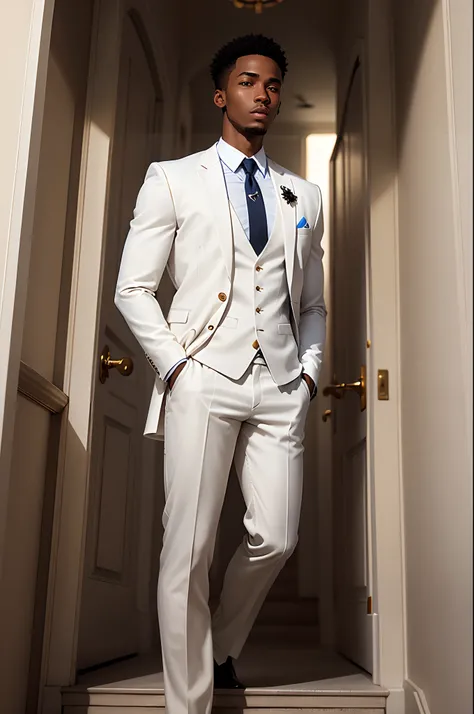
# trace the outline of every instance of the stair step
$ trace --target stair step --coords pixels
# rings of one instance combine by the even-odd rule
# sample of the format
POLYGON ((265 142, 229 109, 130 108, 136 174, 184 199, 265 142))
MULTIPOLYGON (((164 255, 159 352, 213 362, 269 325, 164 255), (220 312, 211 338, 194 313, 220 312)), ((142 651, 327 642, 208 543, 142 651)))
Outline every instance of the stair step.
POLYGON ((320 638, 320 629, 318 625, 276 625, 256 624, 252 630, 247 641, 247 645, 262 647, 278 647, 283 646, 301 648, 307 646, 314 648, 318 645, 320 638))
MULTIPOLYGON (((385 714, 388 691, 350 691, 290 692, 286 690, 248 689, 240 693, 221 691, 216 693, 214 699, 213 714, 288 714, 288 712, 338 714, 385 714)), ((75 691, 75 686, 62 693, 63 714, 102 714, 102 707, 105 714, 146 714, 151 710, 156 714, 164 712, 164 692, 139 691, 131 692, 108 689, 93 688, 88 691, 75 691)))
POLYGON ((318 600, 315 598, 300 599, 290 600, 269 600, 265 601, 259 614, 256 621, 257 624, 274 624, 297 625, 318 625, 318 600))
MULTIPOLYGON (((213 714, 324 714, 385 714, 388 691, 374 684, 366 673, 334 652, 316 647, 291 648, 285 643, 269 647, 246 646, 236 664, 237 674, 249 686, 244 690, 219 690, 215 692, 213 714)), ((77 684, 62 690, 62 714, 164 714, 165 708, 163 685, 163 674, 159 653, 150 653, 94 671, 80 677, 77 684)))

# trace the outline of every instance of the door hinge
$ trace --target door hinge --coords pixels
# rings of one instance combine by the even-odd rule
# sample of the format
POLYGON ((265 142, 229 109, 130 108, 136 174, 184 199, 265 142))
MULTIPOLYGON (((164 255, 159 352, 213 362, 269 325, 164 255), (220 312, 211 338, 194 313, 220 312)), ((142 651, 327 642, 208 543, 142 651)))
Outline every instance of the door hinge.
POLYGON ((369 596, 367 599, 367 614, 369 615, 373 614, 372 603, 372 596, 369 596))

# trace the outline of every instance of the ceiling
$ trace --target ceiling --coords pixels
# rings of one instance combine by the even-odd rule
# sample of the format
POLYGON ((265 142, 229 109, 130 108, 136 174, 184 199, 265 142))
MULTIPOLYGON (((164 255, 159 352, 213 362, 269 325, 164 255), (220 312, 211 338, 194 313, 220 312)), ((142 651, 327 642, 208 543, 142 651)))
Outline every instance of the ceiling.
POLYGON ((182 3, 185 8, 182 61, 182 77, 191 83, 193 126, 195 132, 213 132, 220 128, 221 114, 212 102, 213 88, 208 69, 212 57, 218 48, 235 37, 249 33, 261 33, 274 38, 285 50, 289 65, 282 96, 282 107, 273 131, 291 133, 303 128, 319 131, 332 131, 335 125, 336 79, 334 52, 334 30, 336 26, 338 1, 332 0, 285 0, 282 4, 266 10, 260 16, 249 10, 235 8, 230 0, 186 0, 182 3), (301 108, 301 97, 312 107, 301 108))

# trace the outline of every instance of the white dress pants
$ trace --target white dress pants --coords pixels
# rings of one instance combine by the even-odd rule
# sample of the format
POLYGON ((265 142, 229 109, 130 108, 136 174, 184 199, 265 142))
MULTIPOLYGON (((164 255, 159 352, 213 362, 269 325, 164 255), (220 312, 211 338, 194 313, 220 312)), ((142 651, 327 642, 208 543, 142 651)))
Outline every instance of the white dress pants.
POLYGON ((268 591, 296 545, 302 495, 304 426, 310 398, 309 388, 302 376, 282 387, 277 387, 265 365, 252 363, 241 380, 233 380, 190 358, 167 396, 165 407, 165 485, 164 534, 158 588, 158 610, 163 658, 166 710, 167 714, 210 714, 213 696, 213 657, 221 664, 230 655, 235 658, 239 655, 268 591), (209 576, 218 525, 231 465, 234 459, 247 509, 244 520, 247 533, 228 566, 219 605, 211 624, 209 605, 209 576))

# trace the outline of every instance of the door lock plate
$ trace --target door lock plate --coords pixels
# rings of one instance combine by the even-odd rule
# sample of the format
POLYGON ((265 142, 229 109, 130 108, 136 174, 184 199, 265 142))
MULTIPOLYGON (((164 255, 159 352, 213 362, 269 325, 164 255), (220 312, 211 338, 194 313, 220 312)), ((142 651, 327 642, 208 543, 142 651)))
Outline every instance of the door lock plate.
POLYGON ((378 400, 389 400, 389 374, 388 370, 378 370, 377 379, 378 400))

